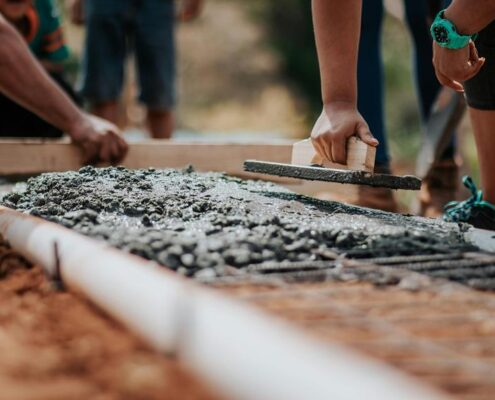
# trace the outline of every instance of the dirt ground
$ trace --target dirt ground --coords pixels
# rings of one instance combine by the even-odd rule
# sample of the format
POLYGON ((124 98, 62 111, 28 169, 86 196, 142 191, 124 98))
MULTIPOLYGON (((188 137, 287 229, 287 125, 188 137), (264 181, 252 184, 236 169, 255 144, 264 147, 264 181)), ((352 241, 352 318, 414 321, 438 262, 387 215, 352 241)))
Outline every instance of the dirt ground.
POLYGON ((0 398, 12 400, 73 400, 154 399, 209 400, 219 398, 174 361, 153 352, 136 338, 96 309, 84 299, 68 292, 57 291, 38 266, 32 267, 10 250, 0 238, 0 359, 0 398))

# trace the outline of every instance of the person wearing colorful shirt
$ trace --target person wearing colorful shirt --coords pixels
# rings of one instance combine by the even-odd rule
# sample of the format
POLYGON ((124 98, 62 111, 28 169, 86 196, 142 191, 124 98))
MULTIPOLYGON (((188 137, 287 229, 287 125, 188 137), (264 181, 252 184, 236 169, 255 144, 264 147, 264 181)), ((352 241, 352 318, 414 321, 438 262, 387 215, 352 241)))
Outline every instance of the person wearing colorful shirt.
MULTIPOLYGON (((59 85, 73 100, 77 100, 76 96, 70 85, 66 81, 63 75, 64 63, 70 56, 69 49, 65 43, 58 11, 52 0, 0 0, 0 12, 17 30, 22 36, 35 56, 59 85)), ((0 96, 0 107, 4 115, 0 122, 0 136, 24 137, 28 136, 41 137, 60 137, 64 134, 61 130, 46 122, 34 114, 4 96, 0 96)))
MULTIPOLYGON (((64 40, 64 36, 58 11, 52 0, 35 0, 26 10, 23 16, 15 21, 14 24, 25 38, 31 50, 38 60, 45 61, 56 64, 60 64, 66 61, 70 55, 69 50, 64 40)), ((17 0, 16 4, 20 3, 17 0)))
MULTIPOLYGON (((33 113, 69 135, 73 143, 80 147, 84 156, 83 163, 89 163, 106 162, 117 163, 126 155, 128 148, 127 144, 121 137, 118 128, 106 121, 89 115, 78 108, 75 104, 48 75, 46 71, 34 57, 27 46, 25 41, 16 29, 8 21, 0 12, 0 92, 33 113)), ((1 115, 0 122, 9 117, 3 108, 0 108, 1 115)), ((10 5, 23 2, 23 0, 9 0, 10 5)), ((8 0, 1 0, 3 4, 8 0)))

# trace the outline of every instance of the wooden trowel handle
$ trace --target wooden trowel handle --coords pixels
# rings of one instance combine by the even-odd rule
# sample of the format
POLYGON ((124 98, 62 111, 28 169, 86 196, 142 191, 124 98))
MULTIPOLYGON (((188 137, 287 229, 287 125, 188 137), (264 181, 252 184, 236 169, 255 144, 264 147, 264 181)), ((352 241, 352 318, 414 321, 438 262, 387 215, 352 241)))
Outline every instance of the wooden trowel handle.
POLYGON ((353 136, 348 139, 347 146, 347 165, 333 163, 329 162, 318 155, 312 144, 311 139, 307 139, 296 143, 293 146, 291 163, 294 165, 312 165, 314 164, 321 165, 327 168, 350 170, 370 172, 374 172, 374 168, 376 153, 376 147, 368 145, 356 136, 353 136))

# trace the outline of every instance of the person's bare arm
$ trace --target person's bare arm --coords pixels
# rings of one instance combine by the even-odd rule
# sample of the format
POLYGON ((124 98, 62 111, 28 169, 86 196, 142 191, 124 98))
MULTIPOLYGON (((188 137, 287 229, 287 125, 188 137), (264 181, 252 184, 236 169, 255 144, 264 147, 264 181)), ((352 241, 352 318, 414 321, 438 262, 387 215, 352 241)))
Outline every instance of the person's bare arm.
POLYGON ((461 34, 471 35, 479 32, 488 25, 495 19, 495 0, 454 0, 445 12, 445 18, 453 22, 461 34))
MULTIPOLYGON (((434 43, 433 48, 434 57, 433 62, 438 80, 444 85, 450 87, 459 92, 463 92, 463 87, 462 83, 476 76, 483 66, 485 61, 483 58, 479 58, 474 42, 471 41, 468 47, 457 50, 453 50, 440 47, 438 44, 434 43)), ((495 19, 495 0, 454 0, 449 7, 445 10, 444 17, 454 24, 460 34, 468 35, 472 35, 479 32, 495 19)))
POLYGON ((324 109, 312 132, 312 140, 315 148, 321 156, 331 161, 342 164, 346 164, 346 147, 347 139, 351 136, 356 135, 369 145, 377 146, 378 142, 372 135, 367 124, 357 109, 357 58, 360 30, 362 0, 313 0, 312 4, 316 41, 319 59, 324 109))
POLYGON ((127 145, 118 134, 118 129, 111 124, 89 116, 80 110, 70 99, 52 80, 33 56, 17 31, 0 15, 0 91, 10 98, 58 128, 69 134, 73 141, 83 149, 88 162, 106 161, 117 162, 124 156, 127 150, 127 145))

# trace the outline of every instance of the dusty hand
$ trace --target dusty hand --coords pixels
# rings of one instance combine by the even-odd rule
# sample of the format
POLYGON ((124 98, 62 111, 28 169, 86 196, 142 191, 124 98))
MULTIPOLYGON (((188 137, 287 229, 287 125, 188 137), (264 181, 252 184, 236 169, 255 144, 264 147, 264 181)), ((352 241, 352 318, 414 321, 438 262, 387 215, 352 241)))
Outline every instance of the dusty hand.
POLYGON ((462 83, 474 77, 478 73, 485 63, 485 59, 479 57, 474 42, 470 41, 469 45, 459 50, 453 50, 444 48, 435 43, 433 45, 433 62, 438 80, 445 86, 447 86, 459 92, 465 92, 462 83))
POLYGON ((85 164, 95 164, 99 162, 108 162, 112 164, 117 163, 123 159, 127 153, 128 146, 124 139, 119 134, 119 130, 116 126, 105 120, 85 114, 83 120, 77 123, 69 132, 72 141, 80 147, 83 151, 85 164))
POLYGON ((71 22, 75 24, 76 25, 83 25, 85 21, 84 20, 84 0, 70 0, 69 5, 69 10, 71 22))
POLYGON ((342 164, 346 164, 347 157, 346 150, 348 137, 357 136, 366 143, 376 147, 379 143, 377 139, 373 137, 366 122, 353 104, 341 102, 332 104, 326 105, 321 115, 315 125, 312 132, 311 137, 313 145, 320 156, 332 162, 342 164))
POLYGON ((200 15, 203 6, 204 0, 182 0, 179 11, 179 19, 184 22, 188 22, 194 19, 200 15))

